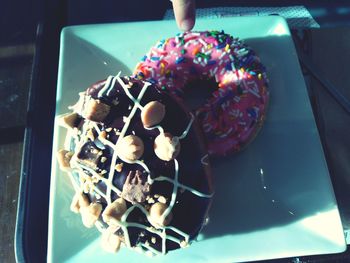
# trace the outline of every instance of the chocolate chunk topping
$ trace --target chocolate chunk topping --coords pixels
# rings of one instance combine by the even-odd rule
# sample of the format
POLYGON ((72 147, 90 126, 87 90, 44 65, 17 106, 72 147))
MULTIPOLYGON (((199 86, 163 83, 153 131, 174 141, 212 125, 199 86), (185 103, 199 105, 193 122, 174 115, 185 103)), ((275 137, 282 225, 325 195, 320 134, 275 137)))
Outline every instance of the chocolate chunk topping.
POLYGON ((142 173, 138 170, 134 171, 130 171, 127 177, 124 185, 123 188, 121 196, 128 201, 134 204, 135 203, 141 203, 145 201, 147 196, 149 195, 150 189, 150 185, 146 180, 145 178, 142 178, 142 173))
POLYGON ((89 141, 83 145, 77 155, 78 162, 81 164, 93 169, 96 169, 102 155, 102 151, 98 148, 96 146, 93 142, 89 141))

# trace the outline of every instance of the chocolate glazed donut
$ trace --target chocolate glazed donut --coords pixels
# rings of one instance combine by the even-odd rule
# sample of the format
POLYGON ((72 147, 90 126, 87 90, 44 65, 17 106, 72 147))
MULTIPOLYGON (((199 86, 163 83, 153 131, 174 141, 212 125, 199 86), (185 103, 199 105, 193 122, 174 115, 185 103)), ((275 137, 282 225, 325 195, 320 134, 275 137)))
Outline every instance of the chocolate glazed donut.
POLYGON ((73 211, 81 214, 84 225, 88 227, 96 226, 102 233, 103 247, 109 251, 118 251, 121 244, 133 249, 150 254, 164 254, 171 250, 189 245, 197 236, 205 221, 212 197, 211 175, 207 155, 194 117, 184 106, 168 93, 161 91, 148 82, 118 75, 96 83, 80 94, 80 98, 76 105, 71 107, 72 112, 59 117, 59 123, 67 128, 70 147, 58 152, 58 160, 62 169, 68 172, 76 192, 71 205, 73 211))

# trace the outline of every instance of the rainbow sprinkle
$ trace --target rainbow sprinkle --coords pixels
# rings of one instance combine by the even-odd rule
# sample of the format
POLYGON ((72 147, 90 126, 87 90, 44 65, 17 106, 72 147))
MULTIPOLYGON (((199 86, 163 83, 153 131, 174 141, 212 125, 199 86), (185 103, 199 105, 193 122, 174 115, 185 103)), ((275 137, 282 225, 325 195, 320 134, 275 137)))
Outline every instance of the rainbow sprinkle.
POLYGON ((181 98, 183 94, 183 89, 190 80, 214 78, 217 83, 218 88, 207 102, 196 110, 198 119, 202 126, 208 142, 208 146, 210 154, 222 155, 233 151, 237 151, 249 141, 264 118, 265 109, 270 95, 267 88, 268 81, 265 73, 266 69, 261 63, 259 58, 252 49, 238 39, 226 34, 222 31, 212 30, 214 31, 178 33, 174 38, 159 41, 150 51, 151 56, 144 56, 136 68, 135 75, 138 79, 143 79, 157 83, 161 90, 166 90, 181 98), (236 141, 227 145, 226 141, 230 139, 236 141), (216 104, 217 100, 221 102, 220 107, 216 104))

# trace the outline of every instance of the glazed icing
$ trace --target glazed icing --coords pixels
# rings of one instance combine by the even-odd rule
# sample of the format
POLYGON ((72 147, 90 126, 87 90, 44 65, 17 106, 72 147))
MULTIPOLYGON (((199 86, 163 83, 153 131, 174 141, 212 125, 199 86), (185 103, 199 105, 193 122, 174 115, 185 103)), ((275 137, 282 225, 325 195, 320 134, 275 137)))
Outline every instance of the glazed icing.
POLYGON ((260 59, 253 50, 241 41, 221 31, 206 31, 204 32, 185 32, 171 38, 160 40, 141 60, 134 72, 136 78, 146 80, 152 83, 156 83, 162 90, 167 90, 180 98, 186 97, 185 88, 196 80, 201 79, 215 79, 218 86, 209 99, 194 111, 205 134, 209 154, 221 156, 231 152, 237 152, 251 140, 259 129, 264 119, 269 96, 267 86, 268 82, 265 67, 261 64, 260 59))

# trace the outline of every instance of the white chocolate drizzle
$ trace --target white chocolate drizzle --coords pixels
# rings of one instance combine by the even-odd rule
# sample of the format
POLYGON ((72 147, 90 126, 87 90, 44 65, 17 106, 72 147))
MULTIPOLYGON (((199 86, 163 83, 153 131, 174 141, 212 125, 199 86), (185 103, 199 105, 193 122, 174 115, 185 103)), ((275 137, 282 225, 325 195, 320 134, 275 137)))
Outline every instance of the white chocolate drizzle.
POLYGON ((205 155, 201 158, 201 163, 204 165, 209 165, 209 163, 207 161, 209 157, 209 155, 207 154, 205 155))
MULTIPOLYGON (((106 194, 102 193, 97 187, 92 188, 96 193, 105 199, 108 206, 112 201, 111 194, 113 190, 119 197, 122 193, 117 187, 113 185, 113 181, 115 170, 114 168, 118 159, 127 163, 140 165, 148 174, 147 179, 148 183, 152 184, 156 181, 163 181, 173 184, 173 188, 169 205, 162 215, 163 219, 167 217, 171 212, 176 203, 178 188, 186 190, 197 196, 204 198, 211 198, 214 193, 206 194, 180 183, 178 179, 180 170, 178 160, 174 159, 175 174, 173 179, 163 176, 159 176, 155 178, 151 178, 150 170, 146 164, 140 160, 131 161, 122 159, 118 153, 118 145, 120 141, 126 134, 131 120, 138 109, 144 109, 140 102, 147 89, 152 84, 145 82, 137 98, 134 98, 128 89, 129 88, 120 77, 120 71, 116 77, 109 76, 103 88, 98 92, 98 96, 108 93, 114 88, 116 81, 120 84, 126 94, 134 104, 129 114, 125 119, 125 123, 115 144, 101 136, 101 130, 96 123, 92 122, 92 126, 98 134, 99 141, 113 150, 113 154, 111 160, 110 169, 107 178, 90 168, 77 163, 76 159, 72 158, 72 162, 73 171, 84 172, 84 169, 91 174, 92 177, 96 177, 106 185, 106 194)), ((139 209, 150 222, 150 213, 141 205, 136 203, 127 209, 119 221, 120 226, 123 231, 125 243, 126 247, 149 254, 156 255, 166 253, 166 240, 170 240, 180 245, 183 242, 189 243, 190 235, 172 226, 165 226, 160 229, 133 222, 128 222, 127 218, 134 209, 139 209), (152 247, 148 244, 144 243, 139 243, 133 249, 129 236, 128 227, 136 227, 157 235, 161 238, 162 242, 161 252, 152 247), (166 230, 171 230, 184 238, 182 239, 177 238, 168 234, 166 230)), ((192 113, 191 118, 186 128, 177 139, 184 139, 187 135, 194 121, 194 116, 192 113)), ((82 191, 82 187, 78 186, 73 177, 72 171, 70 175, 75 191, 82 191)), ((75 136, 75 144, 81 146, 86 142, 86 139, 75 136)), ((159 125, 149 128, 144 128, 149 130, 158 129, 159 133, 164 133, 164 129, 159 125)), ((96 227, 102 232, 107 231, 100 222, 96 222, 96 227)), ((203 163, 203 157, 201 161, 203 163)))

